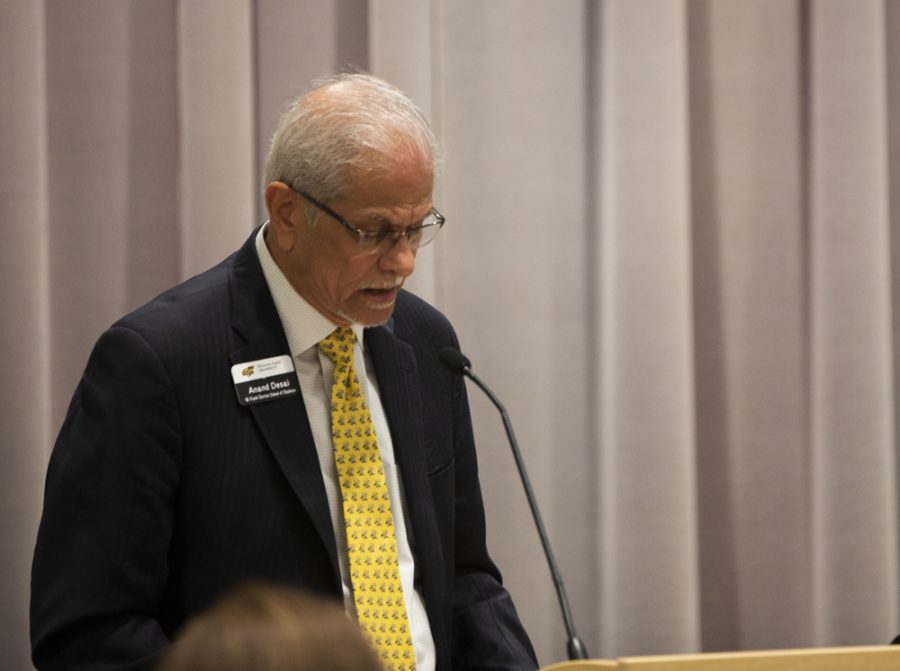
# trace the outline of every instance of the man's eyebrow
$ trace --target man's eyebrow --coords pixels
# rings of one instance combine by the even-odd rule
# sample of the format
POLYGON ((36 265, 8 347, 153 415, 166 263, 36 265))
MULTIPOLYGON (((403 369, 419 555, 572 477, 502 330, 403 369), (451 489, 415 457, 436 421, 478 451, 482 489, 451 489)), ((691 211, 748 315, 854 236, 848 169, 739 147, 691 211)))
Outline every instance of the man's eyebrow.
POLYGON ((389 224, 393 223, 386 215, 376 212, 371 212, 363 216, 369 221, 378 222, 389 224))
MULTIPOLYGON (((401 224, 398 224, 387 216, 377 212, 371 212, 362 216, 360 223, 373 223, 380 224, 382 228, 398 229, 396 230, 407 228, 401 224)), ((413 227, 420 225, 422 220, 412 224, 413 227)))

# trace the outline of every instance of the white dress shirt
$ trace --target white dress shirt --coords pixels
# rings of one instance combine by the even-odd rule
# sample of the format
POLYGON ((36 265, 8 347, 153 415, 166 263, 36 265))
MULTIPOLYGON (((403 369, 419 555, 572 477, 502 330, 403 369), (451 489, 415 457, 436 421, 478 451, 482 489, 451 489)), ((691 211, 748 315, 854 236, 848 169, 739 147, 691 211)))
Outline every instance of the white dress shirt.
MULTIPOLYGON (((348 566, 347 548, 340 489, 337 481, 331 433, 330 394, 333 377, 334 364, 316 345, 337 327, 318 312, 295 291, 274 261, 265 243, 267 223, 260 230, 256 238, 256 248, 260 262, 288 341, 322 472, 334 530, 346 611, 355 617, 355 608, 348 566)), ((352 324, 357 339, 354 349, 355 368, 373 420, 386 479, 394 521, 400 574, 415 653, 417 671, 433 671, 435 664, 435 649, 422 596, 414 587, 415 565, 405 525, 406 504, 395 458, 391 436, 369 355, 365 352, 362 325, 352 324)))

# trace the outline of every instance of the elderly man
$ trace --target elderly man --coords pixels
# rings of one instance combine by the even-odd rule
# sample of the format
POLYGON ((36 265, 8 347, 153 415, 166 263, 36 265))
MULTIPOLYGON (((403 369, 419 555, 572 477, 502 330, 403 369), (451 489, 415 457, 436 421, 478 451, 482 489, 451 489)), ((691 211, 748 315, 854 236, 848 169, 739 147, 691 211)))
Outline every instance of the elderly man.
POLYGON ((371 76, 354 73, 319 82, 286 111, 273 137, 264 191, 269 218, 238 251, 216 267, 176 287, 114 324, 97 341, 52 454, 33 570, 32 609, 33 658, 38 669, 148 669, 182 623, 237 583, 253 580, 294 585, 341 599, 389 669, 530 669, 536 666, 533 650, 486 549, 484 516, 464 383, 438 361, 441 348, 458 345, 452 327, 441 314, 400 287, 413 271, 417 249, 433 239, 445 221, 432 202, 435 153, 432 131, 414 104, 402 92, 371 76))

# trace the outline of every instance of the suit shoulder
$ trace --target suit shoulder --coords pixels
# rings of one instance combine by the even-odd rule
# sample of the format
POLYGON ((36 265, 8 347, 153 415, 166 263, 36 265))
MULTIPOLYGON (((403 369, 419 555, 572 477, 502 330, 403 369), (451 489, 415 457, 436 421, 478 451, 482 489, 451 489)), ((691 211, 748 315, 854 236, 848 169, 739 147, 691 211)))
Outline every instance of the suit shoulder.
POLYGON ((150 341, 158 338, 175 338, 207 329, 221 329, 229 320, 231 302, 228 275, 228 260, 167 290, 114 323, 111 328, 124 328, 139 332, 150 341))
POLYGON ((456 338, 452 325, 446 316, 436 308, 420 298, 409 292, 403 290, 399 293, 395 311, 393 317, 393 326, 395 334, 403 339, 414 340, 422 338, 433 339, 443 342, 450 340, 455 342, 456 338))

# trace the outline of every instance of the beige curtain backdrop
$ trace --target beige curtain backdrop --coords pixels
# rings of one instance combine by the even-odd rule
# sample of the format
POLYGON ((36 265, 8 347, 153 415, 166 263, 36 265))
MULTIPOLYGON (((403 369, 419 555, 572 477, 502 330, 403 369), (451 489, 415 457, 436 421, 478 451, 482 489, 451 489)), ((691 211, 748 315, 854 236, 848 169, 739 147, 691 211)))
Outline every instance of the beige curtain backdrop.
MULTIPOLYGON (((29 669, 27 609, 31 558, 47 458, 94 339, 116 317, 229 254, 262 218, 259 178, 268 140, 281 106, 315 76, 355 66, 392 80, 416 98, 443 137, 445 158, 436 201, 449 220, 441 239, 422 253, 412 288, 451 316, 476 370, 502 396, 512 417, 567 584, 579 630, 593 656, 884 643, 900 632, 896 424, 900 325, 900 0, 0 0, 0 378, 0 667, 29 669)), ((564 659, 564 638, 553 589, 497 415, 487 401, 471 387, 491 547, 544 664, 564 659)))

